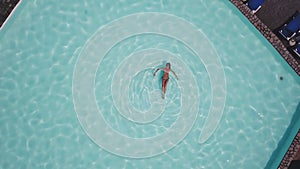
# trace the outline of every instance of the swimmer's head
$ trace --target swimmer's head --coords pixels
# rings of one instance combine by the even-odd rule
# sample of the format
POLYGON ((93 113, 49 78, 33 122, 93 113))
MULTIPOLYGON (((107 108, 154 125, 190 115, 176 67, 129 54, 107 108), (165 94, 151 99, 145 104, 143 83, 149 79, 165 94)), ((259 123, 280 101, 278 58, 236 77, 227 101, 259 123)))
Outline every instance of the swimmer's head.
POLYGON ((170 63, 166 63, 166 67, 171 68, 171 64, 170 63))

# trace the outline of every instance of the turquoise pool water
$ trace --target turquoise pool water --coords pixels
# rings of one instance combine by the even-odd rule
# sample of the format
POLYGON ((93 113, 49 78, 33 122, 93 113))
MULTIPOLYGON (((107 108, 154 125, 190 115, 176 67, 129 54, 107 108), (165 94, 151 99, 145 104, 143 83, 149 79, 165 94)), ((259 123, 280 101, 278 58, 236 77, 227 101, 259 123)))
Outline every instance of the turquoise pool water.
POLYGON ((264 168, 288 126, 292 118, 300 99, 300 79, 262 36, 237 11, 228 1, 192 1, 188 3, 181 1, 122 1, 84 2, 80 1, 46 2, 35 1, 22 3, 0 34, 1 45, 0 98, 0 149, 1 153, 0 164, 1 168, 178 168, 227 168, 264 168), (173 70, 179 75, 179 81, 171 75, 165 100, 161 99, 160 86, 160 73, 153 77, 153 71, 158 67, 163 66, 167 62, 171 62, 173 70))

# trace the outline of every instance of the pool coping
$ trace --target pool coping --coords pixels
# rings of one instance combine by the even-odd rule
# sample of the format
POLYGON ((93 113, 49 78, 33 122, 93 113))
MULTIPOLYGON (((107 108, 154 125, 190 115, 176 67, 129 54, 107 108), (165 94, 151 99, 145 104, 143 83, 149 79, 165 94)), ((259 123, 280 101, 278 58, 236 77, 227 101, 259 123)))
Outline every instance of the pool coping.
POLYGON ((300 65, 298 62, 292 55, 288 50, 277 36, 254 14, 252 12, 243 2, 242 0, 229 0, 232 4, 236 6, 242 13, 256 28, 256 29, 260 31, 261 33, 271 44, 279 53, 286 61, 296 73, 300 76, 300 65))

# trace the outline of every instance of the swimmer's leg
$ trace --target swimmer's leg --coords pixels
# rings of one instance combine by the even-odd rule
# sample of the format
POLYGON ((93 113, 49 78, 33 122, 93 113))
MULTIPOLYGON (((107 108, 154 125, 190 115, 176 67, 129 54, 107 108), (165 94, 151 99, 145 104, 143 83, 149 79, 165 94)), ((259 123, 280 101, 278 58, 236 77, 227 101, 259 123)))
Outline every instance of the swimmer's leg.
POLYGON ((162 96, 163 100, 165 98, 167 83, 168 83, 168 79, 163 79, 162 82, 162 96))
POLYGON ((162 80, 162 99, 166 98, 165 97, 165 90, 166 92, 165 85, 165 81, 167 80, 163 79, 162 80))

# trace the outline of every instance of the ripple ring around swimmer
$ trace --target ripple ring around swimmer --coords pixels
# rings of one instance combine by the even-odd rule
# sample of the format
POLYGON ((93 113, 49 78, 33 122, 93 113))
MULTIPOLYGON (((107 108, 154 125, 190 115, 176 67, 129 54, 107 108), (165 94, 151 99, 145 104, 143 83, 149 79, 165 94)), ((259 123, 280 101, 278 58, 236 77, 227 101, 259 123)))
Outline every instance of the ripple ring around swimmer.
POLYGON ((197 86, 195 78, 190 70, 186 64, 174 54, 168 51, 160 49, 147 49, 136 52, 125 58, 119 66, 114 74, 112 82, 112 95, 114 103, 117 109, 123 117, 127 119, 136 123, 146 124, 154 121, 160 117, 165 108, 165 102, 162 102, 161 97, 161 90, 156 89, 152 90, 145 89, 148 91, 151 105, 150 109, 146 111, 141 111, 134 108, 131 104, 129 98, 129 84, 136 74, 145 69, 152 70, 154 65, 159 65, 166 60, 173 64, 171 65, 178 68, 181 67, 181 71, 176 73, 180 77, 184 77, 184 80, 178 80, 177 82, 180 88, 182 95, 181 104, 184 106, 181 106, 181 111, 189 108, 191 109, 183 112, 182 115, 182 119, 189 117, 191 114, 191 124, 195 118, 198 111, 199 103, 199 96, 198 92, 187 89, 185 84, 189 84, 191 86, 197 86))
MULTIPOLYGON (((73 100, 78 119, 86 134, 97 144, 102 148, 114 154, 125 157, 136 158, 142 158, 151 157, 166 152, 177 145, 181 141, 182 141, 192 128, 198 112, 197 104, 187 105, 183 102, 178 119, 169 129, 160 135, 148 138, 132 138, 117 132, 108 125, 100 111, 98 110, 94 91, 95 89, 95 78, 98 67, 104 57, 114 45, 131 36, 148 33, 163 35, 170 37, 182 42, 194 52, 204 64, 210 79, 212 94, 211 106, 206 120, 200 134, 199 143, 204 143, 214 132, 220 122, 225 104, 226 96, 226 85, 225 76, 221 62, 218 57, 215 50, 206 50, 209 49, 214 49, 208 39, 199 29, 189 22, 176 16, 162 13, 138 13, 122 17, 114 21, 99 29, 86 43, 76 63, 73 78, 73 100), (205 55, 200 54, 205 50, 205 55)), ((196 94, 187 97, 197 102, 199 98, 197 92, 191 92, 196 94)), ((185 92, 185 88, 181 86, 182 97, 181 101, 190 92, 185 92)), ((184 83, 180 79, 179 83, 184 83)))

